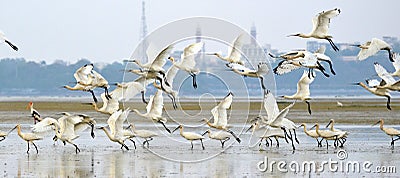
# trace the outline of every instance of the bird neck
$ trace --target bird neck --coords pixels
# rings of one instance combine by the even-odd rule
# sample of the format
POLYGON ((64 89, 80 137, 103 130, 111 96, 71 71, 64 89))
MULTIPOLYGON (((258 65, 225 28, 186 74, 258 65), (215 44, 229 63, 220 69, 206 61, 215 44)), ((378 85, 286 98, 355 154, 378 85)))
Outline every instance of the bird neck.
POLYGON ((384 130, 383 124, 384 126, 384 122, 385 121, 381 120, 380 125, 380 129, 383 130, 384 130))
POLYGON ((136 109, 131 110, 133 111, 140 116, 145 117, 147 116, 144 114, 143 114, 136 109))
POLYGON ((317 134, 320 135, 319 132, 319 125, 316 125, 315 129, 317 134))
POLYGON ((226 57, 224 57, 220 54, 218 53, 213 54, 219 58, 224 59, 226 59, 226 57))
POLYGON ((303 129, 306 134, 308 133, 307 129, 305 124, 303 124, 303 129))
POLYGON ((180 127, 179 131, 180 129, 180 135, 183 136, 183 127, 180 127))
POLYGON ((371 92, 372 92, 372 89, 368 87, 368 86, 361 82, 358 84, 365 89, 371 92))
POLYGON ((69 85, 64 85, 63 87, 69 90, 78 90, 74 87, 68 86, 69 85))
POLYGON ((113 137, 104 126, 102 129, 110 140, 114 139, 113 138, 113 137))

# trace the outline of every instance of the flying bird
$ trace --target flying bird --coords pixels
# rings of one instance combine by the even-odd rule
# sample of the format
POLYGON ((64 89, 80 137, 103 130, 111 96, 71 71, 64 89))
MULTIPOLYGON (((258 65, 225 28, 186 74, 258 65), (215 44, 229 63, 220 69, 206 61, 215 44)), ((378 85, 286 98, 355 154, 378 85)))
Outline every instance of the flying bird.
POLYGON ((308 111, 310 115, 311 113, 311 109, 309 101, 307 101, 311 99, 309 85, 313 82, 315 78, 315 74, 309 75, 309 71, 304 71, 302 76, 298 82, 297 85, 297 91, 295 94, 291 95, 284 95, 283 98, 288 99, 300 100, 304 101, 307 105, 308 111))
POLYGON ((357 59, 361 61, 362 60, 364 60, 369 57, 375 54, 381 50, 384 50, 388 52, 389 56, 389 60, 392 62, 394 62, 394 53, 391 51, 393 50, 391 46, 389 44, 382 40, 375 38, 372 39, 372 40, 365 43, 361 45, 351 45, 354 46, 358 47, 361 49, 357 56, 357 59))
POLYGON ((288 36, 297 36, 303 38, 310 38, 323 39, 327 40, 335 51, 339 51, 339 49, 334 43, 332 40, 333 37, 330 35, 328 33, 329 26, 331 19, 337 16, 341 13, 341 9, 336 8, 331 10, 321 12, 314 17, 312 21, 313 23, 313 28, 311 32, 307 34, 299 33, 288 36))
POLYGON ((259 78, 262 87, 265 91, 266 88, 264 84, 264 76, 262 76, 266 74, 270 71, 269 70, 267 63, 261 62, 260 62, 257 67, 257 70, 251 69, 248 68, 240 64, 236 63, 229 63, 225 65, 229 68, 234 72, 242 76, 247 77, 259 78))
POLYGON ((241 59, 241 49, 243 45, 243 42, 244 34, 240 34, 240 35, 236 37, 233 43, 229 46, 228 51, 228 56, 223 56, 219 53, 211 53, 207 55, 214 55, 221 59, 221 60, 225 61, 229 63, 236 63, 242 65, 244 65, 244 63, 241 59))
POLYGON ((390 104, 391 98, 391 96, 388 89, 382 88, 380 88, 376 87, 380 85, 380 82, 378 80, 374 79, 375 80, 366 80, 366 82, 368 85, 368 86, 362 82, 354 83, 354 85, 358 85, 362 87, 371 93, 377 96, 387 97, 387 101, 386 106, 388 110, 391 110, 390 104))

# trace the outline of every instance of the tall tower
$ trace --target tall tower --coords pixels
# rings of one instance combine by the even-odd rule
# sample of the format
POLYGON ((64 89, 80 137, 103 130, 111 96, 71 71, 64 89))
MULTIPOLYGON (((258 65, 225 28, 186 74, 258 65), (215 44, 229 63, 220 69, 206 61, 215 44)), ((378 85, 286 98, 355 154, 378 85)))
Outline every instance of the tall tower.
POLYGON ((146 37, 147 33, 147 26, 146 22, 145 9, 145 1, 142 1, 142 8, 141 23, 140 35, 139 40, 143 40, 146 37))
POLYGON ((257 37, 256 27, 254 23, 253 23, 251 28, 250 33, 253 38, 252 40, 251 38, 251 45, 256 45, 256 38, 257 40, 256 35, 257 37))
MULTIPOLYGON (((201 28, 202 27, 198 26, 197 25, 195 35, 196 39, 196 43, 201 42, 202 38, 202 35, 201 28)), ((202 53, 201 57, 204 57, 205 47, 205 45, 203 45, 202 50, 199 52, 202 53)))

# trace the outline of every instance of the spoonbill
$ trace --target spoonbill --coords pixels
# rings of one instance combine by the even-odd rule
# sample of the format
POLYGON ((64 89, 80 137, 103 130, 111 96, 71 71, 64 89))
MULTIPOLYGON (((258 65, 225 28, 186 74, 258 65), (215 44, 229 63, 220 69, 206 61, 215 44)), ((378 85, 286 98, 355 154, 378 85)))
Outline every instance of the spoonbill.
POLYGON ((203 42, 199 42, 190 45, 184 48, 183 55, 182 53, 180 62, 176 62, 174 58, 172 57, 167 58, 172 61, 173 66, 174 66, 183 71, 185 71, 190 74, 193 79, 193 86, 195 89, 197 88, 196 75, 200 72, 198 68, 195 68, 196 63, 195 58, 197 53, 201 50, 204 45, 204 43, 203 42))
POLYGON ((44 138, 34 133, 23 133, 21 132, 21 128, 20 124, 17 124, 14 128, 14 129, 17 128, 18 133, 19 137, 26 141, 28 145, 27 154, 29 154, 29 152, 30 148, 29 143, 32 143, 34 146, 36 150, 36 151, 38 155, 38 150, 36 144, 35 145, 34 141, 41 140, 44 138))
POLYGON ((16 127, 14 127, 14 128, 7 132, 0 131, 0 139, 1 137, 0 142, 4 140, 12 131, 16 129, 16 127))
POLYGON ((299 126, 302 127, 303 127, 304 131, 305 134, 310 137, 315 138, 318 144, 318 147, 322 147, 322 143, 321 143, 323 139, 319 140, 317 139, 321 137, 316 133, 316 130, 307 130, 307 128, 306 123, 303 123, 299 126))
POLYGON ((388 52, 389 56, 389 60, 392 62, 394 62, 393 51, 392 53, 392 48, 389 44, 384 41, 377 38, 373 38, 372 40, 365 43, 366 44, 358 45, 351 45, 354 46, 358 47, 361 49, 357 56, 357 59, 360 60, 364 60, 369 57, 375 54, 381 50, 385 50, 388 52))
MULTIPOLYGON (((126 150, 130 150, 129 149, 125 143, 124 144, 125 140, 132 138, 129 136, 124 135, 124 131, 123 124, 125 122, 128 115, 130 111, 130 109, 126 109, 125 111, 119 110, 115 112, 111 115, 107 121, 107 122, 110 129, 110 133, 105 127, 101 127, 97 129, 102 129, 110 140, 113 142, 119 143, 121 145, 121 149, 125 148, 126 150)), ((133 140, 130 141, 134 142, 133 140)))
POLYGON ((355 83, 354 85, 358 85, 362 87, 371 93, 377 96, 387 97, 387 101, 386 106, 388 110, 391 110, 390 104, 391 98, 391 96, 388 90, 389 89, 381 88, 377 88, 378 84, 379 85, 381 84, 376 80, 368 80, 366 81, 369 86, 368 86, 362 82, 355 83))
POLYGON ((91 73, 91 72, 93 68, 93 64, 85 64, 85 65, 76 70, 75 74, 74 72, 74 77, 76 81, 75 87, 74 85, 73 87, 66 85, 64 85, 63 88, 74 91, 78 90, 83 91, 90 92, 92 95, 94 102, 97 102, 98 101, 93 91, 95 87, 93 86, 88 85, 94 76, 91 73))
POLYGON ((214 55, 221 59, 221 60, 225 61, 229 63, 236 63, 242 65, 244 65, 244 63, 241 59, 241 49, 243 45, 243 42, 244 34, 239 34, 235 39, 233 43, 229 46, 228 51, 228 56, 223 56, 219 53, 212 53, 207 55, 214 55))
POLYGON ((163 99, 162 92, 161 90, 157 90, 155 94, 155 95, 150 96, 150 99, 146 107, 146 113, 142 113, 136 109, 133 109, 134 112, 138 115, 142 117, 150 119, 154 121, 155 122, 162 124, 162 125, 166 130, 169 134, 170 133, 172 132, 167 128, 165 124, 167 121, 168 120, 164 117, 162 117, 163 103, 163 99))
POLYGON ((132 62, 139 66, 140 67, 142 71, 146 71, 150 72, 159 73, 165 77, 165 71, 163 67, 166 63, 166 58, 171 52, 174 47, 172 44, 170 45, 169 45, 165 48, 152 60, 144 64, 140 62, 141 61, 135 59, 133 60, 124 60, 124 62, 132 62))
POLYGON ((205 148, 203 144, 203 141, 202 141, 205 137, 199 134, 191 132, 183 132, 183 125, 180 125, 172 131, 172 133, 177 130, 179 129, 180 131, 180 135, 187 140, 191 142, 191 148, 193 151, 193 141, 198 140, 200 140, 202 147, 203 151, 205 148))
POLYGON ((263 75, 267 74, 269 71, 269 69, 267 63, 262 62, 258 64, 257 70, 250 69, 240 64, 236 63, 229 63, 225 65, 228 67, 234 72, 242 76, 246 77, 250 77, 259 78, 262 87, 265 91, 266 88, 263 81, 264 79, 263 75))
POLYGON ((391 148, 394 149, 394 142, 400 139, 400 131, 396 129, 388 127, 383 127, 384 123, 383 119, 380 119, 379 121, 374 124, 375 125, 380 124, 380 129, 386 134, 391 137, 391 148), (394 136, 398 137, 395 139, 393 139, 394 136))
POLYGON ((10 46, 13 50, 18 51, 18 47, 16 46, 7 39, 5 35, 1 30, 0 32, 0 38, 1 42, 4 42, 10 46))
POLYGON ((221 146, 222 148, 224 147, 224 143, 229 140, 230 140, 230 138, 231 134, 225 131, 221 130, 222 131, 211 132, 211 130, 209 129, 205 131, 202 135, 203 136, 208 133, 208 137, 212 139, 219 140, 221 142, 221 146))
POLYGON ((396 80, 384 67, 377 62, 375 62, 374 65, 375 70, 377 74, 382 80, 376 87, 376 88, 380 88, 387 89, 393 91, 400 91, 400 80, 396 80))
POLYGON ((338 138, 338 140, 341 144, 340 148, 341 146, 342 148, 347 139, 347 137, 349 133, 350 132, 339 130, 341 129, 335 129, 334 127, 334 123, 335 123, 334 119, 330 119, 330 121, 326 126, 327 129, 330 125, 330 131, 337 132, 339 133, 338 138))
POLYGON ((227 118, 227 112, 226 110, 230 108, 233 100, 233 93, 231 92, 230 91, 226 97, 216 106, 211 110, 211 112, 213 116, 214 122, 212 123, 210 123, 208 119, 204 118, 203 120, 206 122, 208 126, 213 128, 226 131, 230 133, 236 140, 239 144, 241 142, 240 138, 236 136, 236 135, 233 131, 229 129, 227 118))
POLYGON ((105 93, 101 94, 101 99, 102 97, 103 104, 101 108, 99 108, 97 103, 86 103, 92 105, 96 111, 101 113, 110 115, 117 111, 119 108, 119 103, 117 98, 113 98, 107 99, 106 94, 105 93))
POLYGON ((146 88, 145 89, 145 84, 137 81, 136 80, 134 81, 123 83, 115 83, 116 87, 113 91, 110 92, 110 95, 116 98, 117 100, 122 101, 128 101, 138 94, 139 93, 143 94, 142 95, 142 99, 145 103, 144 95, 146 88))
MULTIPOLYGON (((296 51, 291 51, 282 55, 278 56, 274 56, 270 54, 271 57, 276 58, 281 58, 286 60, 281 61, 273 70, 275 74, 280 75, 285 74, 297 69, 302 68, 300 67, 308 68, 310 72, 312 69, 317 69, 327 77, 330 75, 325 72, 325 68, 321 65, 317 57, 317 55, 307 51, 303 50, 298 50, 296 51)), ((319 55, 321 59, 328 60, 325 56, 319 55)), ((308 74, 312 74, 311 72, 308 74)))
POLYGON ((28 106, 27 107, 28 110, 29 108, 32 118, 33 116, 34 122, 35 125, 36 123, 41 121, 42 120, 39 113, 36 109, 33 108, 33 102, 29 102, 28 106))
POLYGON ((392 62, 393 67, 394 66, 395 70, 396 71, 390 74, 393 76, 400 77, 400 58, 398 57, 399 55, 399 53, 393 53, 393 58, 394 62, 392 62))
POLYGON ((174 90, 173 89, 172 84, 175 77, 179 69, 175 66, 173 64, 167 71, 165 79, 160 81, 160 84, 157 84, 155 80, 153 83, 154 87, 160 90, 163 90, 171 100, 173 105, 174 110, 175 109, 177 108, 176 99, 178 92, 174 90), (165 87, 161 87, 162 83, 169 83, 170 85, 171 86, 165 85, 163 86, 165 87))
POLYGON ((315 130, 318 135, 324 139, 325 139, 327 147, 327 150, 329 146, 328 141, 329 140, 334 140, 334 144, 335 148, 337 146, 338 138, 340 134, 341 133, 331 131, 329 130, 319 130, 319 125, 317 122, 311 129, 315 127, 315 130))
MULTIPOLYGON (((275 138, 277 144, 276 147, 279 148, 279 142, 278 138, 285 138, 285 139, 287 143, 289 143, 286 137, 285 137, 285 133, 283 129, 279 128, 274 128, 267 125, 268 126, 263 127, 264 129, 264 130, 261 135, 259 135, 260 140, 258 141, 259 143, 260 151, 261 149, 261 145, 263 140, 267 141, 266 142, 266 144, 267 148, 270 144, 272 147, 272 142, 271 137, 275 138), (271 143, 268 142, 270 141, 271 143)), ((257 122, 254 122, 251 126, 247 131, 249 131, 250 129, 254 130, 252 132, 252 136, 258 128, 259 130, 260 128, 260 124, 257 120, 257 122)))
POLYGON ((143 148, 147 142, 147 147, 149 147, 149 142, 154 139, 152 138, 158 136, 158 134, 157 133, 150 130, 143 130, 145 129, 138 130, 136 129, 134 123, 130 123, 128 128, 130 128, 135 136, 138 137, 145 139, 145 141, 143 143, 143 148))
POLYGON ((313 28, 311 32, 307 34, 299 33, 288 36, 297 36, 303 38, 310 38, 323 39, 327 40, 335 51, 339 51, 339 49, 334 43, 332 40, 333 37, 330 35, 328 35, 329 23, 330 25, 331 18, 333 18, 340 14, 341 10, 337 8, 330 10, 321 12, 314 17, 312 21, 313 23, 313 28))
MULTIPOLYGON (((315 74, 309 75, 309 71, 304 71, 302 76, 298 82, 297 85, 297 91, 295 94, 291 95, 284 95, 283 98, 288 99, 300 100, 304 101, 307 105, 309 114, 311 114, 311 109, 309 101, 307 101, 311 99, 309 85, 313 82, 315 78, 315 74)), ((313 71, 312 73, 314 73, 313 71)))

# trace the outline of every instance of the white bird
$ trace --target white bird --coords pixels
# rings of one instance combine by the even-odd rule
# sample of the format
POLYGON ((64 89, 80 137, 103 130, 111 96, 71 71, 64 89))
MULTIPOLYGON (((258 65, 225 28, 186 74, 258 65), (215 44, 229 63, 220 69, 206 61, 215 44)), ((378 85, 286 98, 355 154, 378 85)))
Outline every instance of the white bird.
POLYGON ((319 140, 317 139, 321 137, 316 133, 316 130, 307 130, 307 128, 306 123, 302 123, 300 126, 300 127, 302 126, 304 130, 304 133, 308 136, 312 138, 315 138, 318 144, 318 147, 322 147, 322 143, 321 143, 323 139, 319 140))
MULTIPOLYGON (((142 70, 143 71, 147 71, 152 72, 159 73, 165 77, 165 71, 163 67, 166 63, 166 58, 171 52, 174 47, 172 44, 170 45, 169 45, 160 52, 155 58, 144 64, 140 62, 141 61, 135 59, 133 60, 123 60, 126 62, 132 62, 138 65, 142 70)), ((149 55, 148 57, 150 57, 149 55)))
POLYGON ((138 130, 136 129, 134 124, 132 123, 130 123, 129 127, 132 131, 135 136, 138 137, 145 139, 145 141, 143 143, 143 148, 147 142, 147 147, 149 147, 149 141, 153 140, 153 137, 159 136, 158 135, 157 133, 150 130, 143 130, 145 129, 138 130))
POLYGON ((341 144, 340 148, 341 146, 342 148, 347 139, 347 137, 349 133, 350 132, 339 130, 341 129, 335 129, 334 127, 334 123, 335 123, 334 119, 330 119, 330 121, 327 125, 326 127, 327 129, 330 125, 330 131, 337 132, 339 133, 338 140, 341 144))
POLYGON ((201 50, 204 45, 204 43, 203 42, 199 42, 190 45, 184 48, 184 50, 181 56, 181 58, 179 62, 176 62, 174 58, 172 57, 167 58, 170 59, 173 65, 174 66, 181 70, 186 72, 190 74, 193 79, 193 86, 195 89, 197 88, 196 75, 201 71, 197 68, 195 68, 196 63, 195 58, 197 53, 201 50))
POLYGON ((159 85, 158 85, 155 80, 153 83, 154 87, 160 90, 163 90, 172 101, 173 107, 175 109, 177 108, 176 99, 178 92, 174 90, 173 89, 173 81, 179 69, 176 66, 172 65, 167 71, 166 76, 164 80, 161 80, 159 85), (169 86, 165 84, 168 83, 171 85, 169 86), (163 86, 162 88, 161 85, 163 85, 163 86))
POLYGON ((334 43, 332 40, 333 37, 330 35, 328 35, 328 31, 331 18, 335 17, 340 14, 341 10, 337 8, 330 10, 321 12, 314 17, 312 21, 313 23, 313 28, 311 32, 307 34, 300 33, 291 35, 288 36, 297 36, 303 38, 310 38, 323 39, 327 40, 335 51, 339 51, 339 49, 334 43))
POLYGON ((224 147, 224 143, 229 140, 230 140, 230 138, 231 134, 225 131, 221 130, 222 131, 211 132, 211 130, 209 129, 205 131, 202 135, 203 136, 208 133, 209 138, 217 140, 219 140, 221 143, 222 148, 224 147))
POLYGON ((21 132, 21 128, 20 124, 17 124, 14 128, 14 129, 17 128, 18 133, 19 137, 26 141, 27 141, 28 146, 27 153, 28 155, 29 153, 30 148, 29 144, 32 143, 34 146, 36 150, 36 151, 38 155, 38 150, 36 144, 33 142, 35 141, 44 139, 38 135, 34 133, 23 133, 21 132))
MULTIPOLYGON (((289 95, 284 95, 283 98, 288 99, 300 100, 304 101, 307 105, 309 114, 311 114, 311 109, 309 101, 307 101, 311 99, 309 85, 313 82, 315 78, 315 74, 313 74, 309 75, 309 71, 304 71, 302 76, 298 82, 297 85, 297 91, 295 94, 288 96, 289 95)), ((314 73, 313 71, 312 73, 314 73)))
MULTIPOLYGON (((270 53, 269 55, 274 58, 280 58, 285 59, 280 62, 273 70, 275 74, 280 75, 285 74, 297 69, 298 69, 302 67, 310 69, 308 70, 310 71, 314 69, 317 69, 327 77, 330 75, 325 72, 325 68, 320 64, 318 56, 322 59, 320 60, 326 60, 331 59, 325 55, 318 53, 312 53, 308 51, 302 50, 294 50, 296 51, 291 51, 279 56, 274 56, 270 53)), ((308 74, 312 74, 311 72, 308 74)))
POLYGON ((98 129, 102 129, 110 140, 118 143, 121 145, 121 149, 125 148, 126 150, 130 150, 129 149, 125 143, 124 144, 125 140, 129 139, 133 142, 135 142, 129 138, 131 138, 133 136, 124 134, 125 130, 124 132, 123 123, 125 122, 130 111, 129 109, 124 110, 126 111, 119 110, 115 112, 111 115, 107 121, 108 125, 110 129, 110 133, 105 127, 101 127, 98 129))
POLYGON ((191 149, 193 149, 193 141, 198 140, 200 140, 202 147, 203 151, 205 148, 203 144, 203 141, 202 141, 205 137, 199 134, 191 132, 183 132, 183 125, 179 125, 177 128, 172 131, 172 133, 178 129, 180 130, 180 135, 187 140, 189 140, 191 143, 191 149))
POLYGON ((274 128, 278 128, 282 129, 285 133, 285 135, 291 140, 293 150, 295 150, 295 148, 292 135, 291 130, 293 130, 295 139, 296 142, 299 143, 296 133, 297 126, 293 122, 286 118, 285 118, 291 108, 294 106, 295 102, 294 102, 286 107, 280 111, 279 110, 276 100, 272 93, 268 90, 264 93, 264 97, 263 102, 264 108, 267 114, 267 117, 266 117, 261 116, 257 118, 262 119, 258 121, 261 122, 266 125, 274 128), (289 135, 285 132, 289 131, 289 135))
POLYGON ((0 131, 0 139, 1 137, 0 142, 4 140, 12 131, 16 129, 16 127, 14 127, 14 128, 7 132, 0 131))
POLYGON ((146 88, 145 83, 138 82, 137 80, 133 81, 124 83, 115 83, 116 87, 113 91, 110 92, 110 95, 117 99, 119 101, 128 101, 138 94, 139 93, 141 93, 143 102, 147 102, 144 99, 144 95, 146 88))
MULTIPOLYGON (((141 76, 135 80, 135 81, 139 82, 143 84, 143 86, 147 86, 148 84, 152 83, 156 80, 160 82, 160 87, 162 91, 166 90, 165 87, 166 86, 172 87, 171 86, 166 80, 165 73, 162 74, 165 76, 160 76, 162 75, 158 72, 141 70, 141 69, 131 69, 125 71, 141 76)), ((144 100, 143 96, 142 94, 142 100, 144 100)), ((148 103, 146 102, 145 102, 146 104, 148 103)), ((144 90, 145 92, 145 89, 144 90)))
POLYGON ((373 125, 380 124, 380 129, 386 134, 391 137, 391 146, 393 150, 394 148, 394 142, 400 139, 400 131, 396 129, 393 128, 383 127, 384 123, 383 119, 381 119, 376 123, 373 125), (395 136, 399 137, 395 139, 392 138, 395 136))
POLYGON ((388 89, 392 91, 400 91, 400 80, 396 80, 392 75, 393 74, 388 73, 386 69, 381 65, 377 62, 375 62, 374 65, 375 70, 377 74, 382 80, 379 85, 375 86, 378 88, 388 89))
POLYGON ((336 75, 336 73, 333 68, 333 63, 330 57, 326 55, 325 54, 326 48, 323 44, 319 49, 314 52, 314 55, 316 55, 318 61, 320 61, 328 63, 328 64, 330 68, 331 73, 334 75, 336 75))
POLYGON ((319 130, 319 125, 317 122, 312 128, 316 127, 315 128, 316 132, 321 138, 325 139, 327 147, 327 150, 329 146, 328 141, 329 140, 334 140, 334 143, 335 147, 337 146, 338 138, 340 134, 339 132, 335 132, 328 130, 319 130))
POLYGON ((223 60, 229 63, 238 63, 236 64, 244 65, 244 63, 241 59, 241 49, 243 45, 243 42, 244 34, 240 34, 240 35, 236 37, 234 41, 228 48, 228 56, 223 57, 220 53, 212 53, 207 55, 214 55, 223 60))
POLYGON ((279 141, 278 138, 283 138, 285 139, 287 143, 289 143, 286 138, 284 130, 280 128, 274 128, 267 125, 267 126, 260 127, 260 123, 257 121, 256 123, 255 121, 247 131, 251 130, 250 129, 254 130, 252 132, 252 136, 255 132, 255 131, 260 129, 263 128, 263 132, 258 137, 261 139, 257 142, 259 143, 260 150, 262 150, 261 147, 262 141, 264 140, 267 142, 265 143, 267 147, 270 145, 272 146, 272 142, 271 137, 275 138, 277 145, 276 145, 278 149, 279 145, 279 141), (271 143, 268 142, 270 141, 271 143))
POLYGON ((394 66, 395 70, 396 71, 390 74, 393 76, 400 77, 400 57, 397 57, 400 55, 397 53, 393 53, 393 58, 394 62, 392 62, 393 67, 394 66))
POLYGON ((261 83, 262 88, 265 90, 266 88, 263 81, 264 80, 264 76, 262 76, 266 74, 270 71, 269 70, 267 63, 260 62, 257 67, 257 70, 251 69, 248 68, 240 64, 236 63, 229 63, 225 65, 228 67, 234 72, 242 76, 246 77, 250 77, 259 78, 261 83))
POLYGON ((212 123, 210 123, 208 119, 204 118, 203 120, 207 123, 208 126, 213 128, 226 131, 230 133, 236 140, 239 144, 241 142, 240 138, 231 130, 229 128, 227 118, 227 108, 228 110, 231 106, 233 99, 233 93, 231 92, 230 91, 226 97, 216 106, 211 110, 211 112, 213 116, 214 122, 212 123))
POLYGON ((91 72, 93 68, 93 64, 85 64, 85 65, 76 70, 75 74, 74 72, 74 77, 76 81, 75 84, 76 82, 75 86, 71 87, 72 86, 64 85, 63 87, 69 90, 75 91, 77 90, 89 92, 91 93, 94 101, 94 102, 98 103, 96 102, 98 101, 95 95, 93 89, 94 91, 95 87, 89 85, 91 80, 94 80, 91 78, 95 77, 91 74, 91 72))
POLYGON ((343 107, 343 103, 339 101, 335 101, 337 102, 337 106, 339 107, 343 107))
POLYGON ((386 50, 389 54, 389 60, 394 63, 392 48, 389 44, 382 40, 375 38, 372 39, 372 40, 365 43, 366 44, 358 45, 351 45, 354 46, 361 48, 360 52, 358 53, 357 58, 359 60, 364 60, 369 57, 375 54, 381 50, 386 50))
POLYGON ((155 94, 155 95, 150 96, 150 99, 146 107, 146 113, 142 113, 136 109, 133 109, 134 112, 138 115, 142 117, 150 119, 155 122, 157 122, 163 125, 167 132, 171 133, 171 131, 167 128, 165 124, 167 121, 167 119, 166 118, 162 116, 163 106, 163 99, 162 92, 161 90, 157 90, 155 94))
POLYGON ((102 93, 101 96, 103 103, 103 104, 100 109, 97 104, 98 103, 92 102, 94 103, 87 103, 93 106, 96 111, 101 113, 110 115, 117 111, 119 109, 119 105, 118 98, 113 98, 113 97, 109 99, 108 100, 105 93, 102 93))
POLYGON ((32 117, 33 117, 34 120, 34 124, 36 124, 38 120, 39 123, 42 119, 40 116, 39 112, 35 109, 33 107, 33 102, 29 102, 28 107, 27 105, 27 109, 29 109, 32 117))
POLYGON ((4 42, 9 45, 13 50, 18 51, 18 47, 13 44, 6 38, 5 34, 1 31, 0 32, 0 39, 2 44, 4 42))
POLYGON ((387 109, 391 110, 390 104, 391 98, 391 96, 388 89, 382 88, 378 88, 376 87, 380 85, 380 82, 378 80, 374 79, 375 80, 366 80, 366 81, 369 86, 368 86, 362 82, 354 83, 354 85, 358 85, 362 87, 371 93, 377 96, 379 96, 386 97, 387 99, 386 105, 387 109))

